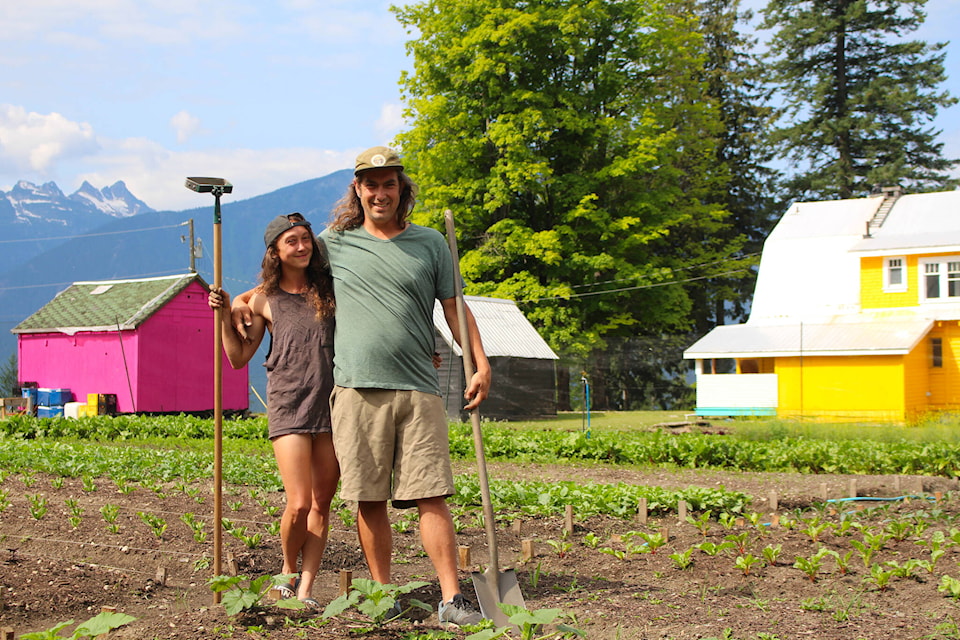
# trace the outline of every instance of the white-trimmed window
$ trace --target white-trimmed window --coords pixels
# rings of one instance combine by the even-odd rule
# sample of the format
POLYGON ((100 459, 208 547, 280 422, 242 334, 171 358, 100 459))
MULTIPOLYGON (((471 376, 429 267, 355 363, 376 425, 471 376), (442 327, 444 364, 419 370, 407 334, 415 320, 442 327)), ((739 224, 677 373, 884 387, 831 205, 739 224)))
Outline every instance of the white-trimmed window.
POLYGON ((960 303, 960 256, 950 256, 946 257, 921 259, 919 263, 920 287, 920 302, 952 301, 960 303))
POLYGON ((886 292, 903 292, 907 290, 907 284, 906 261, 904 257, 890 257, 884 259, 884 269, 883 290, 886 292))

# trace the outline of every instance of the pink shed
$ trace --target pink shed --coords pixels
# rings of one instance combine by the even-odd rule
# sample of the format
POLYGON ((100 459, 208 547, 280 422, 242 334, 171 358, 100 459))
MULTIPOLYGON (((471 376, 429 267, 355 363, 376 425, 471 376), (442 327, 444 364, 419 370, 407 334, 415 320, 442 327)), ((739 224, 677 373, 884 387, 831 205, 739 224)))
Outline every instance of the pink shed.
MULTIPOLYGON (((206 412, 214 409, 214 314, 206 304, 207 284, 195 273, 155 278, 74 283, 12 330, 18 337, 19 380, 35 382, 42 388, 68 388, 76 400, 85 403, 88 394, 116 394, 118 412, 206 412)), ((248 367, 233 370, 221 352, 223 364, 223 411, 248 410, 248 367)))

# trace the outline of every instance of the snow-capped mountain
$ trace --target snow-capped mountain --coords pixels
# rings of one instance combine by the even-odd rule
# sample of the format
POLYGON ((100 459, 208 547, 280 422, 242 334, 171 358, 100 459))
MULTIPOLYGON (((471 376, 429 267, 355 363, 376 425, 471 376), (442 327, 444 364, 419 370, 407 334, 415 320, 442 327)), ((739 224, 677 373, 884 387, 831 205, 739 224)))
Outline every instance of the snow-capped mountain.
POLYGON ((150 207, 130 193, 125 184, 121 181, 99 190, 85 181, 75 193, 67 197, 53 181, 38 186, 27 181, 20 181, 8 192, 0 191, 0 201, 4 201, 11 206, 7 208, 0 203, 0 218, 4 217, 3 212, 12 210, 15 218, 9 222, 50 224, 85 229, 104 222, 110 217, 126 217, 152 211, 150 207))

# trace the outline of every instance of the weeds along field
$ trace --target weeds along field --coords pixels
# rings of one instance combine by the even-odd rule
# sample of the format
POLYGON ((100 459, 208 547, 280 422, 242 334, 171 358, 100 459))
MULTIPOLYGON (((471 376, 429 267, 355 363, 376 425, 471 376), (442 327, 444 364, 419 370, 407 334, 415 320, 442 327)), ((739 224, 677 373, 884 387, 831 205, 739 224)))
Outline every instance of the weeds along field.
MULTIPOLYGON (((837 638, 960 638, 960 446, 957 426, 944 422, 906 428, 751 421, 696 424, 685 430, 656 425, 680 421, 670 414, 594 414, 588 430, 578 414, 532 423, 485 423, 485 452, 489 465, 501 569, 515 571, 527 611, 511 610, 512 628, 440 628, 435 611, 440 595, 433 570, 420 545, 415 512, 391 510, 394 551, 394 586, 371 583, 355 535, 355 504, 335 502, 328 545, 315 593, 322 610, 305 610, 296 602, 275 602, 269 587, 280 567, 279 518, 285 504, 263 418, 224 421, 221 575, 214 578, 213 421, 186 416, 41 419, 18 416, 0 421, 0 631, 28 640, 59 638, 353 638, 390 639, 493 638, 837 638), (387 619, 395 599, 406 609, 402 618, 387 619)), ((460 550, 462 591, 473 599, 472 571, 485 569, 488 549, 469 425, 450 425, 458 494, 450 499, 460 550)))

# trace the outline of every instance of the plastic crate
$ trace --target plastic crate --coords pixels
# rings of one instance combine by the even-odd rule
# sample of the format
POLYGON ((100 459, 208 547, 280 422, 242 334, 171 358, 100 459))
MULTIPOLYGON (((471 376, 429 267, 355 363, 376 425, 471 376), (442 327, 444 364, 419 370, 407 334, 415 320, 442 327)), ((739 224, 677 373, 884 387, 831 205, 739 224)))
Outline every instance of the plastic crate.
POLYGON ((37 406, 37 417, 42 418, 50 418, 63 416, 64 408, 63 406, 37 406))

